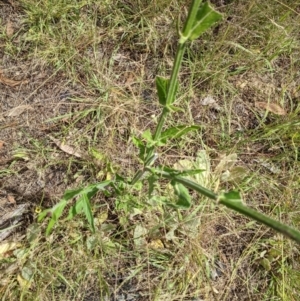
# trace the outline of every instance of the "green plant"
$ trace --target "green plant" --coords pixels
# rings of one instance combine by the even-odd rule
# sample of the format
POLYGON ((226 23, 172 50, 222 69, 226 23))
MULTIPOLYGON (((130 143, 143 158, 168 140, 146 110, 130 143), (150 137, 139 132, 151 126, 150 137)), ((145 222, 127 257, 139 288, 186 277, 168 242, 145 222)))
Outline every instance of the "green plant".
POLYGON ((164 167, 152 167, 158 156, 155 152, 157 147, 165 145, 170 138, 178 138, 187 133, 198 129, 198 126, 181 125, 163 130, 166 118, 170 113, 180 111, 180 109, 174 105, 176 100, 175 96, 178 86, 178 76, 185 49, 188 43, 196 39, 209 28, 222 18, 221 14, 212 9, 208 2, 201 4, 201 0, 193 0, 183 30, 179 34, 180 36, 172 72, 170 79, 159 77, 156 78, 156 85, 159 102, 162 107, 162 111, 155 131, 153 136, 149 129, 142 134, 142 139, 133 136, 133 142, 139 149, 139 157, 143 164, 143 168, 138 171, 131 181, 127 180, 116 174, 114 179, 74 190, 66 191, 62 200, 51 209, 47 209, 40 214, 39 219, 41 222, 49 213, 51 218, 45 233, 49 234, 57 220, 61 217, 65 208, 70 200, 77 197, 77 202, 70 208, 68 219, 72 218, 77 214, 84 213, 88 221, 92 231, 95 231, 92 212, 90 203, 90 199, 99 191, 104 191, 107 193, 120 193, 129 187, 138 187, 147 177, 149 184, 149 195, 155 182, 162 178, 169 180, 174 190, 174 194, 177 198, 177 202, 172 206, 178 209, 188 209, 191 205, 191 197, 188 189, 193 190, 215 201, 216 204, 222 204, 230 209, 240 213, 266 225, 294 240, 300 243, 300 232, 266 216, 246 206, 243 202, 239 193, 235 191, 217 194, 210 190, 187 178, 192 175, 200 174, 204 171, 200 169, 193 169, 181 171, 175 169, 164 167), (106 189, 109 187, 113 188, 113 192, 106 189))

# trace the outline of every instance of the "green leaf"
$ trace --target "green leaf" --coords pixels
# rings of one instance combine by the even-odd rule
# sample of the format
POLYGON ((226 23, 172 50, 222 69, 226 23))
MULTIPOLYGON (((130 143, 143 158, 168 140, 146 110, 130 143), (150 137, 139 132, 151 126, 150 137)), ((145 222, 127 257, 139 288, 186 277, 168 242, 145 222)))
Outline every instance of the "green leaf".
POLYGON ((161 135, 160 139, 164 144, 169 139, 175 139, 180 137, 184 135, 189 132, 199 130, 200 127, 198 126, 193 126, 182 125, 178 126, 172 127, 162 132, 161 135))
POLYGON ((67 220, 70 220, 76 216, 76 215, 81 213, 82 211, 82 205, 83 205, 81 201, 78 201, 77 203, 70 208, 69 213, 67 217, 67 220))
POLYGON ((142 133, 142 137, 146 140, 147 146, 147 147, 151 147, 151 146, 155 145, 155 141, 153 139, 150 129, 148 129, 142 133))
POLYGON ((92 213, 91 206, 89 199, 90 198, 86 195, 83 195, 82 198, 82 205, 83 203, 82 209, 90 225, 91 229, 94 234, 95 231, 94 218, 92 213))
POLYGON ((105 180, 107 181, 103 181, 99 183, 93 185, 98 191, 102 191, 106 189, 104 188, 112 183, 112 181, 110 180, 105 180))
POLYGON ((169 174, 171 176, 187 176, 196 175, 204 172, 206 170, 200 169, 195 169, 179 170, 167 167, 163 166, 165 167, 152 168, 151 171, 154 174, 158 173, 162 171, 169 174))
POLYGON ((157 92, 159 100, 159 103, 163 106, 167 105, 166 104, 167 94, 168 85, 169 83, 169 79, 158 76, 156 78, 156 84, 157 92))
POLYGON ((200 150, 197 154, 196 158, 186 159, 179 160, 179 161, 175 163, 173 168, 177 170, 183 171, 190 170, 202 170, 202 172, 194 175, 194 176, 191 175, 187 178, 207 188, 211 187, 214 181, 210 171, 210 159, 208 154, 206 150, 200 150))
POLYGON ((38 216, 38 222, 42 222, 40 221, 44 220, 44 218, 48 215, 51 210, 52 209, 45 209, 47 210, 43 210, 38 216))
POLYGON ((169 105, 165 108, 167 108, 169 112, 181 112, 185 113, 184 109, 171 105, 169 105))
POLYGON ((163 143, 159 140, 158 141, 154 140, 153 139, 150 129, 148 129, 142 133, 142 137, 146 140, 147 145, 146 148, 145 153, 147 153, 147 148, 150 148, 154 146, 161 146, 165 144, 163 143))
POLYGON ((153 174, 147 178, 148 184, 148 198, 150 199, 152 196, 155 188, 155 184, 158 180, 158 177, 154 174, 153 174))
POLYGON ((109 180, 90 185, 84 188, 75 189, 66 191, 61 201, 52 208, 43 211, 38 217, 38 221, 42 221, 50 212, 51 218, 48 224, 46 231, 46 235, 49 235, 53 227, 58 220, 62 214, 64 209, 68 203, 68 201, 77 196, 80 196, 75 205, 70 208, 67 219, 71 219, 77 214, 84 212, 91 227, 94 232, 94 224, 90 217, 91 213, 91 209, 88 210, 87 206, 90 204, 89 201, 97 192, 105 190, 105 187, 113 183, 112 181, 109 180))
POLYGON ((52 208, 49 212, 51 212, 51 218, 48 224, 46 231, 46 235, 49 235, 53 227, 59 218, 62 214, 64 209, 67 204, 67 201, 63 199, 64 200, 62 200, 52 208))
POLYGON ((146 153, 146 147, 142 141, 143 140, 138 139, 138 138, 133 136, 132 139, 133 143, 137 148, 138 146, 139 152, 139 158, 143 161, 144 161, 146 153))
POLYGON ((260 263, 262 266, 266 271, 270 271, 271 269, 271 265, 270 261, 266 258, 262 258, 264 259, 261 259, 260 263))
POLYGON ((200 6, 196 16, 196 18, 193 25, 192 26, 191 30, 186 34, 188 34, 188 38, 192 41, 196 39, 209 28, 211 27, 217 22, 222 19, 222 15, 218 12, 213 9, 208 3, 209 2, 205 2, 204 4, 200 6))
POLYGON ((106 156, 100 152, 95 148, 91 148, 90 151, 91 154, 96 160, 101 161, 105 160, 106 158, 106 156))
POLYGON ((219 196, 219 201, 228 201, 233 202, 237 204, 244 205, 241 197, 238 191, 230 191, 226 193, 221 193, 219 196))
POLYGON ((82 193, 82 192, 84 188, 79 188, 77 189, 71 190, 67 190, 64 194, 62 199, 66 201, 70 200, 81 193, 82 193))
POLYGON ((190 196, 187 188, 183 185, 179 183, 174 183, 176 182, 170 184, 173 184, 175 194, 178 198, 176 205, 177 208, 185 209, 189 209, 191 205, 191 196, 190 196))

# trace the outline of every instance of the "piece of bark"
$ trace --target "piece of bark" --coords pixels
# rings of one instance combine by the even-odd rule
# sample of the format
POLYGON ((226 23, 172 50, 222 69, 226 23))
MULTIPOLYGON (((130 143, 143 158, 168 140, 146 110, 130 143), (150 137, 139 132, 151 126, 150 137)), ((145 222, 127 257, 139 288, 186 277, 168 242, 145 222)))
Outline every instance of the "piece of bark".
POLYGON ((30 204, 27 203, 18 205, 12 210, 8 212, 1 217, 0 218, 0 242, 7 238, 9 236, 13 233, 15 229, 22 220, 23 219, 23 215, 27 210, 30 204))

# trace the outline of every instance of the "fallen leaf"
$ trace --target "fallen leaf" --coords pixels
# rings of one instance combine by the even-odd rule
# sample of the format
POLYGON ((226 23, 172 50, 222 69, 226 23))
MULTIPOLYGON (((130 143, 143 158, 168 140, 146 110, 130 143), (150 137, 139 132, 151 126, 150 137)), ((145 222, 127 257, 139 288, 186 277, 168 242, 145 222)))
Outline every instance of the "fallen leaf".
POLYGON ((18 106, 10 110, 7 114, 8 117, 15 117, 20 115, 26 111, 27 110, 31 110, 32 112, 33 108, 29 105, 21 105, 19 106, 18 106))
POLYGON ((135 78, 133 73, 131 72, 130 72, 125 82, 125 87, 130 87, 134 82, 135 78))
POLYGON ((21 244, 20 243, 12 242, 4 242, 6 243, 1 243, 0 246, 0 258, 2 258, 6 257, 6 253, 8 253, 8 252, 13 250, 21 246, 21 244))
POLYGON ((160 249, 164 249, 164 245, 162 241, 159 239, 155 239, 157 240, 153 240, 147 245, 152 249, 158 250, 160 249))
POLYGON ((22 221, 23 217, 23 215, 26 211, 28 209, 29 203, 25 203, 16 206, 13 211, 10 210, 2 216, 1 217, 0 221, 0 225, 4 225, 5 223, 9 223, 9 227, 5 228, 0 231, 0 241, 4 240, 6 238, 12 234, 20 221, 22 221))
POLYGON ((286 111, 281 107, 278 105, 274 103, 262 102, 255 102, 255 107, 269 111, 277 115, 286 115, 286 111))
POLYGON ((28 82, 27 80, 13 80, 8 78, 3 75, 1 71, 0 72, 0 83, 4 84, 5 85, 9 85, 7 86, 13 87, 17 86, 21 84, 24 84, 28 82))
POLYGON ((63 151, 66 153, 74 156, 80 158, 84 155, 77 151, 76 151, 74 147, 68 145, 61 142, 53 137, 49 135, 48 137, 63 151))
POLYGON ((13 23, 9 20, 8 19, 6 26, 6 33, 9 38, 13 36, 14 32, 13 23))
POLYGON ((3 148, 4 144, 4 141, 0 140, 0 149, 3 148))
POLYGON ((16 202, 14 197, 12 196, 14 195, 9 195, 11 194, 7 195, 7 199, 10 204, 16 205, 16 202))
POLYGON ((17 280, 21 288, 27 290, 25 289, 29 289, 31 285, 31 281, 28 281, 25 279, 19 274, 17 276, 17 280))

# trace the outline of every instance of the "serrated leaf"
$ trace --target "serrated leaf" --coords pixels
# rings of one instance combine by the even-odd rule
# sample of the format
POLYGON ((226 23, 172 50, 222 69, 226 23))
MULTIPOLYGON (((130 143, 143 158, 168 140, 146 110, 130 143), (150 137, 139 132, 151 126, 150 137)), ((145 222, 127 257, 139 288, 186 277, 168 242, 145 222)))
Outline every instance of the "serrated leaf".
POLYGON ((84 189, 85 188, 77 188, 79 189, 70 190, 66 190, 66 192, 64 194, 62 199, 66 201, 70 200, 81 193, 84 189))
POLYGON ((110 185, 112 182, 111 180, 107 180, 96 184, 94 184, 94 187, 99 191, 104 191, 106 186, 110 185))
POLYGON ((183 185, 179 183, 170 183, 173 185, 175 194, 178 198, 177 202, 176 203, 176 207, 183 209, 189 209, 191 205, 191 197, 187 188, 183 185))
POLYGON ((163 106, 167 105, 166 104, 167 94, 168 85, 169 83, 169 79, 158 76, 156 78, 156 87, 159 100, 159 103, 163 106))
POLYGON ((160 140, 165 143, 169 139, 175 139, 180 137, 188 133, 188 132, 195 131, 200 129, 200 126, 193 126, 182 125, 178 126, 172 127, 162 132, 161 135, 160 140))
POLYGON ((188 34, 189 40, 193 41, 194 40, 196 39, 209 28, 211 27, 217 22, 222 19, 222 15, 211 7, 207 1, 200 6, 196 16, 195 21, 192 27, 190 32, 188 34))
POLYGON ((43 210, 38 216, 38 220, 37 218, 38 222, 44 221, 42 220, 48 215, 51 210, 52 209, 45 209, 47 210, 43 210))
POLYGON ((209 156, 205 150, 202 150, 197 153, 197 157, 192 161, 193 160, 185 159, 181 160, 177 163, 174 164, 174 168, 179 171, 183 172, 191 170, 199 171, 199 174, 197 171, 193 176, 192 173, 189 175, 187 175, 187 178, 193 181, 194 181, 200 185, 207 187, 209 187, 212 183, 210 172, 210 160, 209 156))
POLYGON ((146 152, 146 147, 142 141, 143 140, 138 139, 138 138, 133 136, 132 139, 133 144, 137 147, 138 147, 139 151, 139 158, 143 161, 144 161, 146 152))
MULTIPOLYGON (((159 140, 153 140, 153 138, 150 130, 148 129, 142 133, 142 137, 146 140, 146 149, 149 148, 153 147, 154 146, 162 146, 165 144, 159 140)), ((147 153, 147 150, 145 150, 145 153, 147 153)))
POLYGON ((154 142, 153 139, 150 129, 148 129, 142 133, 142 137, 146 140, 146 142, 150 144, 154 142))
POLYGON ((62 200, 51 209, 52 217, 56 222, 62 214, 64 209, 67 204, 67 201, 66 200, 62 200))
POLYGON ((50 219, 50 222, 49 220, 48 225, 46 229, 46 236, 48 236, 51 232, 51 231, 54 226, 56 222, 54 219, 50 219))
POLYGON ((62 214, 64 209, 68 202, 68 201, 77 196, 81 196, 75 205, 71 208, 69 212, 68 219, 72 218, 77 214, 81 212, 85 213, 87 219, 93 231, 94 231, 94 223, 90 216, 91 215, 87 207, 86 199, 88 199, 88 205, 89 203, 89 199, 95 195, 99 190, 105 190, 105 187, 112 183, 112 181, 108 180, 96 184, 90 185, 84 188, 75 189, 66 191, 61 201, 57 204, 51 209, 44 210, 38 217, 38 221, 42 221, 46 216, 47 214, 51 213, 51 218, 48 224, 46 231, 46 235, 49 235, 53 227, 58 220, 62 214), (80 199, 83 197, 83 200, 80 199))

